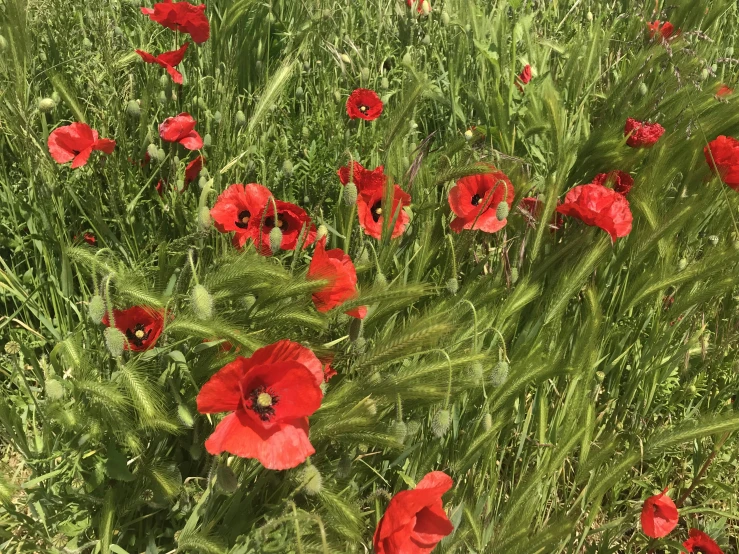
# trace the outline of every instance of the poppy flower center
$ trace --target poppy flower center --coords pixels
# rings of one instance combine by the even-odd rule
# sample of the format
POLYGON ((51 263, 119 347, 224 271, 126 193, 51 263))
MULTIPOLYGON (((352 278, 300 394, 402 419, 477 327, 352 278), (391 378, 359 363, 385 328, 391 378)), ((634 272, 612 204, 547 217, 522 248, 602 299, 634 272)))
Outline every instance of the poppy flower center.
POLYGON ((482 199, 478 194, 474 194, 471 199, 471 203, 473 206, 477 206, 480 202, 482 199))
POLYGON ((368 106, 364 105, 360 105, 359 108, 359 110, 363 113, 364 113, 369 109, 368 106))
MULTIPOLYGON (((287 231, 288 227, 287 221, 280 215, 278 214, 276 225, 279 228, 284 232, 287 231)), ((265 221, 265 226, 270 229, 275 227, 275 221, 273 217, 268 217, 265 221)))
POLYGON ((242 210, 238 215, 235 223, 237 227, 242 228, 247 228, 250 220, 251 215, 248 210, 242 210))
POLYGON ((279 401, 279 397, 262 385, 251 391, 249 398, 251 404, 250 408, 257 414, 262 421, 269 421, 271 417, 275 415, 275 411, 274 407, 279 401))
POLYGON ((372 206, 371 211, 372 217, 375 222, 379 222, 379 220, 382 214, 381 200, 379 200, 372 206))
POLYGON ((148 338, 151 333, 151 329, 147 332, 144 324, 139 323, 135 325, 134 329, 127 329, 125 334, 128 340, 136 346, 138 347, 142 347, 144 343, 148 338))

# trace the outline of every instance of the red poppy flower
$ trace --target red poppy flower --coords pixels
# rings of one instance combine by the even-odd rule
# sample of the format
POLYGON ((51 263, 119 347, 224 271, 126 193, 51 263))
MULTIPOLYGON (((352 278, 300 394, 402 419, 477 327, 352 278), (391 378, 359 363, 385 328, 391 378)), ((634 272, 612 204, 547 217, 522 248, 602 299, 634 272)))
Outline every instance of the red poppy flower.
POLYGON ((183 82, 183 77, 175 68, 182 60, 189 45, 190 44, 186 42, 177 50, 167 52, 154 56, 142 50, 135 50, 138 55, 147 63, 152 63, 157 64, 166 70, 172 78, 175 83, 181 85, 183 82))
POLYGON ((666 494, 667 488, 662 493, 647 498, 644 503, 641 514, 641 523, 643 531, 648 537, 655 538, 662 538, 669 534, 677 525, 679 517, 677 508, 673 501, 666 494))
POLYGON ((272 195, 268 189, 260 184, 252 183, 246 185, 240 184, 230 185, 218 198, 210 213, 216 227, 221 233, 235 232, 233 242, 236 247, 243 247, 249 238, 256 240, 259 228, 259 218, 272 195))
MULTIPOLYGON (((418 5, 417 6, 417 12, 419 13, 423 13, 424 9, 423 10, 423 5, 424 1, 422 0, 406 0, 406 3, 408 7, 413 7, 414 4, 418 5)), ((429 12, 431 10, 430 3, 431 2, 426 1, 428 7, 429 12)))
POLYGON ((459 180, 449 192, 448 199, 451 208, 456 217, 450 224, 452 230, 458 233, 465 229, 481 230, 490 233, 497 232, 507 224, 507 218, 502 221, 498 220, 496 214, 498 205, 505 200, 510 209, 514 198, 514 188, 507 176, 501 171, 491 167, 489 172, 465 177, 459 180))
POLYGON ((624 172, 619 170, 615 170, 608 173, 603 173, 596 175, 591 183, 605 186, 610 182, 613 186, 613 190, 626 197, 633 186, 634 181, 630 174, 624 172))
POLYGON ((94 235, 90 233, 84 233, 83 238, 83 239, 87 244, 91 245, 95 245, 97 241, 96 242, 96 238, 94 235))
POLYGON ((187 188, 187 184, 193 181, 197 178, 201 171, 205 161, 204 157, 200 155, 194 159, 186 166, 185 173, 184 184, 185 182, 185 189, 187 188))
POLYGON ((99 139, 97 131, 90 128, 86 123, 76 123, 56 128, 50 134, 48 138, 48 146, 50 154, 56 162, 61 164, 72 161, 72 169, 84 166, 87 162, 93 150, 98 150, 110 155, 113 151, 116 144, 113 139, 99 139))
POLYGON ((215 374, 201 389, 197 397, 197 405, 199 413, 233 412, 223 419, 205 443, 206 450, 214 456, 224 452, 245 458, 256 458, 265 468, 279 470, 296 467, 315 451, 308 438, 308 417, 320 407, 322 397, 321 384, 324 378, 323 366, 311 350, 289 340, 283 340, 255 351, 250 358, 238 357, 215 374))
MULTIPOLYGON (((306 212, 300 207, 292 203, 276 200, 275 204, 277 209, 277 226, 282 232, 281 250, 293 250, 297 247, 300 239, 303 248, 315 242, 316 228, 311 222, 306 212)), ((261 235, 261 246, 260 253, 264 255, 271 255, 269 235, 275 224, 274 209, 271 200, 255 222, 257 227, 253 240, 258 241, 261 235), (260 234, 259 225, 262 220, 264 224, 260 234)))
POLYGON ((329 365, 331 364, 327 364, 324 368, 324 383, 328 383, 330 379, 337 375, 338 373, 329 365))
POLYGON ((529 83, 532 77, 532 71, 530 65, 527 64, 523 69, 519 75, 517 76, 517 80, 516 85, 520 91, 523 91, 523 87, 521 86, 529 83))
POLYGON ((730 95, 733 94, 734 90, 726 85, 725 84, 721 84, 716 93, 716 97, 722 98, 730 95))
POLYGON ((566 194, 564 202, 557 208, 558 212, 581 220, 587 225, 599 227, 610 234, 613 241, 630 233, 633 219, 628 200, 622 195, 613 190, 599 184, 587 184, 574 187, 566 194))
POLYGON ((626 143, 628 146, 637 148, 642 147, 648 148, 655 144, 665 131, 661 125, 657 123, 652 124, 638 121, 632 118, 627 118, 624 130, 624 136, 628 137, 626 143))
MULTIPOLYGON (((327 284, 321 289, 311 294, 314 304, 319 312, 326 312, 357 296, 357 277, 355 268, 350 257, 338 248, 325 251, 326 236, 317 242, 307 275, 308 280, 326 280, 327 284)), ((360 307, 347 312, 349 316, 361 319, 366 316, 366 307, 360 307)))
POLYGON ((454 529, 443 508, 441 496, 453 486, 452 478, 440 471, 435 471, 427 474, 414 489, 399 492, 391 500, 374 533, 373 541, 376 554, 429 554, 442 539, 451 533, 454 529))
MULTIPOLYGON (((674 32, 674 26, 669 22, 661 22, 657 20, 647 25, 650 34, 650 38, 654 38, 658 32, 664 40, 668 40, 673 37, 674 32)), ((675 38, 679 35, 680 31, 675 34, 675 38)))
POLYGON ((362 193, 383 186, 387 180, 387 176, 384 173, 384 166, 380 166, 372 170, 365 169, 362 165, 355 161, 351 165, 347 165, 340 168, 337 172, 341 183, 345 185, 352 181, 356 185, 358 193, 362 193))
MULTIPOLYGON (((381 239, 384 219, 382 203, 384 195, 384 187, 376 187, 360 193, 357 200, 357 211, 360 225, 366 234, 377 239, 381 239)), ((411 218, 403 208, 409 206, 412 198, 396 184, 393 187, 391 217, 396 219, 391 238, 396 238, 402 235, 411 218)))
POLYGON ((179 115, 165 119, 159 126, 159 133, 161 138, 168 142, 177 142, 181 144, 186 148, 190 150, 197 150, 203 147, 203 140, 194 128, 197 122, 189 113, 181 113, 179 115))
POLYGON ((711 539, 708 535, 698 529, 692 528, 689 532, 689 539, 682 543, 688 553, 713 554, 723 554, 723 552, 716 542, 711 539))
POLYGON ((200 44, 206 41, 209 37, 210 31, 209 22, 205 14, 205 5, 201 4, 197 6, 192 5, 187 2, 172 2, 172 0, 165 0, 164 2, 156 3, 153 8, 141 8, 142 14, 147 15, 151 20, 156 22, 163 26, 173 30, 190 34, 195 43, 200 44))
POLYGON ((719 175, 722 181, 731 188, 739 192, 739 140, 734 138, 721 135, 709 143, 704 149, 705 158, 710 168, 719 175))
POLYGON ((360 118, 368 121, 372 121, 378 118, 381 114, 383 110, 383 104, 376 92, 368 89, 361 88, 353 91, 349 97, 346 104, 347 115, 352 119, 360 118))
MULTIPOLYGON (((116 328, 122 332, 127 338, 125 349, 133 351, 142 351, 150 349, 154 346, 162 331, 165 312, 147 307, 135 306, 125 310, 113 310, 113 314, 116 328)), ((109 316, 106 312, 101 322, 106 326, 110 326, 109 316)))
POLYGON ((168 184, 166 179, 159 179, 155 187, 158 194, 161 196, 164 194, 164 189, 167 184, 168 184))

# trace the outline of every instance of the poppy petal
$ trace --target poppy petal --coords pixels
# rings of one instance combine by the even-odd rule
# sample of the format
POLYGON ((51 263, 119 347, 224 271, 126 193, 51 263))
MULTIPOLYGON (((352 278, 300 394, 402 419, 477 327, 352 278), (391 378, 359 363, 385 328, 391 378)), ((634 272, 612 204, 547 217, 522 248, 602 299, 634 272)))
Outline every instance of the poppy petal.
POLYGON ((116 144, 115 140, 111 139, 97 139, 93 145, 93 149, 96 150, 101 151, 107 154, 111 154, 114 150, 116 144))
POLYGON ((234 411, 239 407, 242 395, 240 385, 240 381, 244 376, 246 369, 243 357, 239 357, 225 366, 215 374, 202 387, 197 397, 197 408, 200 413, 214 413, 230 411, 234 411))
POLYGON ((189 150, 200 150, 203 146, 203 141, 201 137, 196 130, 192 130, 185 136, 179 140, 179 143, 189 150))
POLYGON ((76 156, 74 157, 72 165, 72 169, 74 169, 85 165, 87 162, 93 150, 92 145, 82 151, 76 156))

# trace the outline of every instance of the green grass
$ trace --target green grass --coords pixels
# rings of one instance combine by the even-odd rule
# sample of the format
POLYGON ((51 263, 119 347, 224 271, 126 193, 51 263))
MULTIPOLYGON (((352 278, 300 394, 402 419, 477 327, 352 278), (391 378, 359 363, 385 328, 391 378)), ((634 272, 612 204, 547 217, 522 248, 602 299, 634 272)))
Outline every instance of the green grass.
POLYGON ((443 500, 456 529, 434 552, 552 553, 678 552, 690 526, 704 529, 729 553, 738 553, 736 394, 739 383, 736 279, 739 268, 739 196, 709 174, 702 147, 719 134, 739 136, 737 97, 714 98, 720 83, 736 86, 737 7, 729 1, 659 3, 660 14, 683 32, 669 47, 647 40, 646 23, 655 19, 653 2, 436 0, 430 17, 415 17, 402 0, 372 0, 368 2, 208 0, 211 40, 189 50, 180 68, 186 84, 174 88, 159 67, 142 63, 133 50, 170 51, 185 39, 141 16, 138 1, 0 0, 0 137, 0 344, 18 343, 0 353, 1 547, 2 552, 161 553, 366 552, 389 496, 414 485, 430 470, 447 471, 456 484, 443 500), (319 354, 334 353, 337 376, 328 384, 322 407, 310 418, 313 464, 323 478, 319 494, 307 494, 301 469, 269 472, 253 460, 208 455, 202 446, 217 419, 196 413, 195 397, 205 381, 233 357, 202 340, 227 339, 245 354, 285 337, 302 342, 319 354), (346 315, 316 313, 304 277, 310 254, 285 252, 271 259, 235 251, 227 237, 200 225, 197 208, 212 206, 218 193, 233 183, 259 182, 329 227, 330 245, 347 249, 358 269, 361 303, 373 307, 357 338, 346 315), (549 221, 565 191, 611 168, 631 172, 637 182, 629 197, 635 223, 631 234, 612 245, 606 234, 569 218, 556 234, 514 210, 500 233, 450 233, 447 194, 456 178, 474 172, 479 161, 493 162, 511 178, 518 199, 538 193, 545 199, 541 221, 549 221), (402 238, 377 240, 360 233, 335 172, 350 159, 385 169, 412 197, 412 223, 402 238), (115 306, 164 305, 175 315, 154 350, 115 361, 106 350, 102 328, 87 317, 87 302, 107 281, 115 306), (54 164, 45 145, 50 130, 82 120, 117 142, 115 152, 76 170, 54 164), (160 141, 156 125, 183 110, 192 114, 211 143, 204 148, 207 171, 182 194, 174 189, 190 156, 160 141), (638 526, 642 501, 667 486, 676 501, 688 491, 679 526, 668 538, 650 542, 638 526), (358 86, 376 89, 386 103, 382 118, 368 124, 348 121, 343 104, 358 86), (626 148, 622 129, 627 116, 658 121, 668 130, 653 149, 626 148), (194 272, 215 298, 215 318, 202 322, 190 309, 194 272), (431 430, 435 414, 448 406, 452 426, 440 439, 431 430), (164 162, 140 165, 150 143, 165 149, 164 162), (513 80, 527 62, 535 77, 521 94, 513 80), (511 365, 504 383, 491 381, 497 362, 507 357, 511 365), (58 99, 51 114, 38 111, 40 98, 58 99), (172 184, 161 198, 154 188, 161 177, 172 184), (125 108, 140 99, 140 116, 133 118, 125 108), (94 248, 82 243, 86 231, 98 237, 94 248), (691 485, 708 459, 711 463, 692 490, 691 485), (459 280, 456 295, 447 288, 452 276, 459 280))

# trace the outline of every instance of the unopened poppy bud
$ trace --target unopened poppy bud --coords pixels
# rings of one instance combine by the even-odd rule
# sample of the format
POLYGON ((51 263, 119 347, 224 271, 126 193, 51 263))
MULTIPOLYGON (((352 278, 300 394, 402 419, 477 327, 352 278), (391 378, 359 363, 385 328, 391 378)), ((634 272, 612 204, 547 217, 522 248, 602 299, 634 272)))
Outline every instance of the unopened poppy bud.
MULTIPOLYGON (((361 336, 354 341, 353 348, 356 354, 362 355, 366 350, 366 346, 367 342, 365 338, 361 336)), ((379 374, 375 373, 372 377, 376 376, 379 380, 379 374)))
POLYGON ((428 0, 424 0, 421 4, 422 13, 425 15, 429 15, 429 14, 431 10, 430 4, 428 0))
POLYGON ((511 275, 510 280, 511 278, 511 284, 515 284, 517 281, 519 277, 519 272, 517 267, 512 267, 511 270, 511 275))
POLYGON ((246 117, 243 111, 239 110, 236 114, 235 117, 236 125, 240 127, 245 125, 246 123, 246 117))
POLYGON ((716 246, 717 245, 719 241, 719 237, 716 235, 710 235, 708 238, 709 242, 714 246, 716 246))
POLYGON ((710 75, 708 68, 704 68, 701 72, 701 79, 704 80, 708 79, 708 78, 710 75))
POLYGON ((407 66, 411 66, 412 64, 412 58, 409 52, 407 52, 403 57, 401 61, 403 65, 407 66))
POLYGON ((425 45, 430 45, 431 43, 430 35, 427 34, 423 37, 422 42, 425 45))
MULTIPOLYGON (((316 242, 320 240, 328 234, 328 228, 323 224, 322 224, 318 226, 316 236, 316 242)), ((305 202, 306 204, 310 202, 305 202)))
POLYGON ((445 11, 443 11, 441 15, 441 20, 442 24, 446 26, 449 25, 450 21, 450 17, 448 13, 445 11))
POLYGON ((166 91, 160 91, 158 96, 158 100, 160 103, 161 104, 166 104, 167 100, 167 96, 165 92, 166 91))
POLYGON ((4 51, 7 49, 8 45, 8 43, 4 36, 0 35, 0 51, 4 51))
POLYGON ((431 426, 433 434, 438 438, 445 436, 449 430, 451 423, 451 416, 449 410, 443 409, 437 412, 432 420, 431 426))
POLYGON ((343 199, 345 204, 349 206, 356 204, 358 196, 357 186, 352 182, 348 182, 344 187, 343 194, 343 199))
POLYGON ((213 115, 213 120, 215 124, 220 124, 222 120, 222 116, 221 112, 217 110, 213 115))
POLYGON ((383 77, 381 81, 381 88, 385 90, 389 88, 389 81, 387 77, 383 77))
POLYGON ((467 23, 464 28, 466 33, 470 33, 472 29, 471 25, 468 23, 467 23))
POLYGON ((276 17, 273 12, 270 11, 268 14, 268 22, 271 24, 275 23, 276 19, 276 17))
POLYGON ((360 77, 362 81, 367 82, 368 81, 370 77, 370 73, 369 68, 365 67, 363 67, 360 72, 360 77))
POLYGON ((588 11, 586 16, 588 21, 593 21, 593 13, 590 11, 588 11))
POLYGON ((105 307, 103 299, 101 296, 96 294, 90 300, 88 306, 88 314, 90 318, 94 323, 99 324, 102 320, 104 316, 105 312, 105 307))
POLYGON ((38 106, 39 110, 43 113, 49 113, 53 111, 56 106, 56 104, 52 98, 43 98, 39 101, 38 106))
POLYGON ((446 287, 449 293, 453 295, 457 293, 459 289, 459 282, 457 278, 455 277, 451 277, 453 278, 448 279, 446 283, 446 287))
POLYGON ((256 302, 256 298, 254 295, 248 294, 250 295, 247 295, 243 298, 242 302, 246 310, 250 310, 254 305, 256 302))
POLYGON ((93 44, 87 37, 83 39, 83 47, 88 50, 92 48, 93 44))
POLYGON ((294 171, 294 168, 292 163, 291 160, 287 159, 283 161, 282 169, 283 171, 288 177, 293 175, 294 171))
POLYGON ((280 249, 283 236, 282 232, 279 228, 275 226, 271 230, 269 234, 269 242, 271 251, 273 254, 278 252, 280 249))
POLYGON ((301 86, 298 86, 295 91, 295 95, 296 99, 301 100, 303 99, 305 95, 304 90, 301 86))
POLYGON ((361 335, 363 323, 362 324, 362 319, 356 318, 351 318, 349 326, 349 337, 352 342, 356 341, 361 335))
POLYGON ((210 319, 213 314, 213 301, 212 297, 208 291, 203 285, 197 284, 193 289, 191 297, 191 302, 192 310, 199 319, 204 320, 210 319))
POLYGON ((464 134, 465 140, 469 141, 473 138, 474 134, 472 130, 471 129, 467 129, 464 134))
POLYGON ((692 384, 688 386, 686 391, 688 395, 692 397, 696 395, 697 393, 697 388, 695 384, 692 384))
POLYGON ((206 207, 200 207, 198 210, 198 224, 201 231, 207 231, 211 228, 212 224, 212 218, 210 214, 210 210, 206 207))
POLYGON ((498 387, 502 385, 506 380, 508 375, 509 369, 509 364, 505 361, 499 361, 493 368, 491 375, 491 383, 493 387, 498 387))
POLYGON ((157 159, 161 164, 166 158, 166 153, 163 148, 159 148, 157 152, 157 159))
POLYGON ((680 271, 684 270, 687 266, 688 264, 687 259, 683 258, 681 258, 678 262, 678 270, 680 271))
POLYGON ((115 327, 111 326, 106 328, 104 332, 105 343, 108 350, 115 359, 121 356, 123 352, 125 344, 125 337, 122 332, 115 327))
POLYGON ((302 133, 303 138, 306 139, 310 138, 310 130, 307 126, 303 126, 301 131, 302 133))
POLYGON ((203 110, 207 110, 207 106, 203 97, 199 97, 197 101, 197 104, 199 108, 203 110))
POLYGON ((218 465, 216 472, 216 483, 221 490, 227 494, 231 494, 237 490, 239 486, 238 479, 231 468, 227 465, 222 463, 218 465))
POLYGON ((389 426, 389 431, 393 438, 399 443, 403 444, 407 435, 407 427, 405 423, 401 421, 395 421, 389 426))
POLYGON ((478 383, 483 379, 484 374, 484 370, 482 364, 478 361, 471 363, 468 369, 468 374, 470 378, 473 382, 478 383))
POLYGON ((134 119, 139 118, 141 112, 139 102, 136 100, 130 100, 126 107, 126 112, 128 116, 134 119))
POLYGON ((177 412, 178 418, 183 425, 188 428, 192 428, 194 423, 194 419, 191 413, 185 405, 179 404, 177 412))
POLYGON ((158 147, 154 144, 149 144, 147 148, 147 153, 152 160, 154 160, 158 159, 158 147))
POLYGON ((304 467, 300 474, 301 489, 307 496, 316 496, 321 492, 323 483, 321 474, 314 465, 310 464, 304 467))
POLYGON ((505 200, 498 204, 496 211, 496 219, 499 221, 504 221, 507 217, 509 213, 509 206, 505 200))
POLYGON ((347 54, 343 53, 340 55, 342 62, 346 64, 351 64, 351 59, 347 54))
POLYGON ((379 270, 375 277, 375 284, 379 286, 386 286, 387 284, 387 279, 385 275, 381 272, 379 270))
POLYGON ((210 147, 212 143, 212 138, 210 133, 207 133, 203 138, 203 143, 205 147, 210 147))
POLYGON ((48 379, 45 384, 45 393, 47 398, 52 401, 61 399, 64 395, 64 389, 61 383, 56 379, 48 379))
POLYGON ((490 430, 492 427, 493 421, 492 416, 490 413, 486 413, 483 418, 483 428, 486 432, 490 430))

